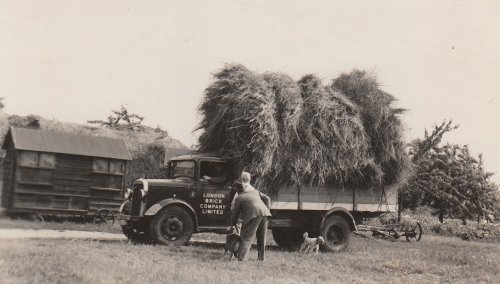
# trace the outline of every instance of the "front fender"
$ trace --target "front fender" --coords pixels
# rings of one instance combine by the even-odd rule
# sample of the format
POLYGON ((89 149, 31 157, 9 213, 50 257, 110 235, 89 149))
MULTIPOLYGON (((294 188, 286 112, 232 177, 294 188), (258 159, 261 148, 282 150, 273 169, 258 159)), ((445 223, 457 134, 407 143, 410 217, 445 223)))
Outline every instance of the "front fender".
POLYGON ((144 216, 153 216, 155 215, 161 210, 167 206, 174 205, 178 205, 182 207, 186 208, 193 217, 195 225, 196 228, 198 223, 196 212, 192 207, 192 206, 187 203, 183 201, 178 199, 171 198, 169 199, 165 199, 153 205, 149 208, 148 208, 144 214, 144 216))
POLYGON ((119 213, 126 214, 124 213, 129 213, 124 211, 127 210, 130 206, 130 200, 127 200, 123 202, 119 208, 119 213))
POLYGON ((339 215, 345 218, 347 222, 348 222, 350 226, 352 231, 356 231, 357 229, 356 224, 354 218, 350 212, 344 208, 339 207, 335 207, 331 209, 323 216, 323 217, 320 228, 322 227, 325 220, 331 215, 339 215))

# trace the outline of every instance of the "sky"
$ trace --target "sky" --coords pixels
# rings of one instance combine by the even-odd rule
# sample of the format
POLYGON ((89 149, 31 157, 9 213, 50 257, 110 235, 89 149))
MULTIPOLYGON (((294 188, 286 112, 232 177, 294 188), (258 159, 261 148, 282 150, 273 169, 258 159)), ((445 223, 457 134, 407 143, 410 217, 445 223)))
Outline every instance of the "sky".
POLYGON ((460 128, 444 136, 447 142, 469 145, 474 154, 483 153, 486 170, 499 173, 493 179, 500 182, 500 31, 500 1, 390 1, 290 1, 237 1, 233 0, 201 1, 51 0, 22 1, 0 0, 0 97, 4 98, 4 113, 21 115, 34 114, 67 122, 84 123, 88 120, 103 119, 123 104, 130 112, 145 116, 144 123, 154 127, 158 125, 188 146, 197 144, 197 134, 193 132, 200 120, 197 110, 205 89, 212 80, 212 74, 228 63, 239 63, 256 72, 277 71, 286 73, 297 79, 306 74, 316 74, 327 83, 343 72, 349 72, 355 68, 369 70, 376 74, 383 89, 398 98, 397 106, 409 109, 402 118, 407 129, 407 141, 423 136, 424 130, 451 118, 460 128))

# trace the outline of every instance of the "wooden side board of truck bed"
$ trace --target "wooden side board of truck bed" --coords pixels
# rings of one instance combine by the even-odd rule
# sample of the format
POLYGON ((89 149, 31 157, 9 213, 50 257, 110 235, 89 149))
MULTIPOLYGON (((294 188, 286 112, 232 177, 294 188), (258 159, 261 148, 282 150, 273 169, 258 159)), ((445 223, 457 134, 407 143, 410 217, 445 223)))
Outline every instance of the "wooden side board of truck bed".
POLYGON ((282 210, 329 210, 335 207, 343 208, 349 211, 374 212, 393 212, 397 211, 397 189, 393 186, 387 186, 382 189, 356 188, 321 188, 313 187, 291 188, 280 193, 273 199, 271 209, 282 210))

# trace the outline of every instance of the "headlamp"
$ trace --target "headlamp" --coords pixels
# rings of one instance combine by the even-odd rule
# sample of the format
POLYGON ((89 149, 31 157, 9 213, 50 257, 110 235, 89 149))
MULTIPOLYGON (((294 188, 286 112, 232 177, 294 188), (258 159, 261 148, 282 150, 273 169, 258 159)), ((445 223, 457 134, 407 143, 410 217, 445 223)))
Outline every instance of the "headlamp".
POLYGON ((125 193, 124 196, 125 199, 128 200, 131 198, 132 194, 132 189, 128 188, 127 188, 125 193))

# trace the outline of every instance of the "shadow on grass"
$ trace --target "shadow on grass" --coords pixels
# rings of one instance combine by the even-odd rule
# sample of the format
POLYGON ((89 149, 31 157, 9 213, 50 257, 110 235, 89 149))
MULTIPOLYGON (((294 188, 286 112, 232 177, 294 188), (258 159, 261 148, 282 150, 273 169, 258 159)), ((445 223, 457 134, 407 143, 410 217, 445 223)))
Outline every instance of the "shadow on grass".
POLYGON ((129 240, 125 240, 109 239, 94 239, 90 238, 92 239, 87 239, 90 241, 102 243, 111 244, 125 244, 130 243, 132 246, 132 244, 129 240))
MULTIPOLYGON (((209 241, 190 241, 188 245, 189 246, 198 247, 202 247, 216 249, 224 249, 225 244, 221 242, 209 241)), ((266 245, 266 250, 275 251, 291 251, 280 247, 276 245, 268 245, 270 244, 266 245)), ((256 248, 256 244, 252 244, 252 248, 256 248)))

